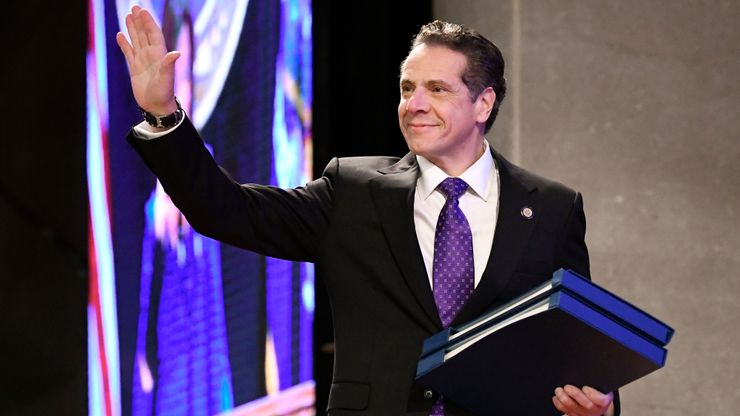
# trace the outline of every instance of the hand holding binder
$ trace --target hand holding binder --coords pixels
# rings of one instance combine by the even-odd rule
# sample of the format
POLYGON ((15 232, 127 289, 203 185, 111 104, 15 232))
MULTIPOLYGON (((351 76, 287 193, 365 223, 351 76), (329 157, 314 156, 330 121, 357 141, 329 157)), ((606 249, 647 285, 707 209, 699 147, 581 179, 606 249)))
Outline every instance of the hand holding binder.
POLYGON ((570 416, 593 416, 608 415, 607 411, 610 409, 614 397, 612 392, 605 394, 591 387, 585 386, 581 389, 571 385, 555 388, 555 394, 552 399, 555 407, 560 411, 570 416))

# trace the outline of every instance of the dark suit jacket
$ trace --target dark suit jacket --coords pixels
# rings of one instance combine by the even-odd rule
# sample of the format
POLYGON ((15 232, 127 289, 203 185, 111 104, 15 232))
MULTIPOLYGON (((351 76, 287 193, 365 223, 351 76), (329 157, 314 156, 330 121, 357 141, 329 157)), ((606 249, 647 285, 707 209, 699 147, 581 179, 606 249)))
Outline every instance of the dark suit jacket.
MULTIPOLYGON (((413 381, 423 340, 442 329, 416 237, 413 216, 413 198, 419 170, 413 154, 403 158, 371 157, 333 159, 322 177, 294 190, 252 184, 240 185, 229 178, 212 159, 189 120, 165 137, 144 141, 129 134, 128 139, 160 181, 172 199, 198 233, 266 255, 290 260, 316 262, 332 303, 335 332, 335 365, 328 409, 329 415, 427 415, 437 395, 426 399, 423 388, 413 381)), ((588 253, 584 240, 585 222, 580 193, 516 167, 494 152, 495 161, 501 177, 499 215, 491 254, 480 283, 452 325, 463 323, 505 302, 551 277, 553 271, 563 266, 588 277, 589 271, 588 253), (535 215, 529 220, 521 214, 522 207, 530 207, 535 215)), ((447 407, 448 415, 467 414, 451 403, 447 407)))

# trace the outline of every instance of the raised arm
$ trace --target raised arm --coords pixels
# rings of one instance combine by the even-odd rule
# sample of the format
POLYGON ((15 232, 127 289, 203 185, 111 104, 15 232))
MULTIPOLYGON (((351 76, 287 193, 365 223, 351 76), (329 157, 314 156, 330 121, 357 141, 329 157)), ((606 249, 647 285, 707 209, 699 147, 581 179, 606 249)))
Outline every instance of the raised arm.
MULTIPOLYGON (((130 42, 122 32, 117 33, 116 40, 125 57, 128 66, 134 98, 140 107, 148 112, 158 116, 164 116, 175 112, 177 108, 174 96, 174 64, 181 54, 177 51, 167 52, 164 35, 148 11, 138 6, 134 6, 125 19, 130 42)), ((152 127, 152 131, 157 130, 152 127)))

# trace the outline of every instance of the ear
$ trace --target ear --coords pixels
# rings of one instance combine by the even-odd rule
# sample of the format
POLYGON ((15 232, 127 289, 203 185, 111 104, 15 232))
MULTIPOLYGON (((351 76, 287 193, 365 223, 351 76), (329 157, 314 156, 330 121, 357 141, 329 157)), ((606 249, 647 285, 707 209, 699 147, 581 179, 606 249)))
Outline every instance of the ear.
POLYGON ((488 87, 482 91, 477 98, 475 103, 476 119, 477 123, 485 123, 487 120, 493 108, 494 102, 495 104, 496 95, 492 88, 493 87, 488 87))

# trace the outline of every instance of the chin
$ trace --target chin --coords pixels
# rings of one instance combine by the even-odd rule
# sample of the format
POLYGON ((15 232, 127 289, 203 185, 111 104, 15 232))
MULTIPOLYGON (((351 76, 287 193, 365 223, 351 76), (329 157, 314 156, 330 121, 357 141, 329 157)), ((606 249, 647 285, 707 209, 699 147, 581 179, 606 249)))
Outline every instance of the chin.
POLYGON ((435 153, 434 149, 429 146, 426 146, 423 144, 406 141, 410 151, 416 155, 422 156, 428 159, 433 159, 433 156, 435 153))
POLYGON ((415 153, 413 154, 424 156, 425 150, 427 147, 422 139, 416 138, 411 138, 405 137, 406 144, 410 152, 415 153))

